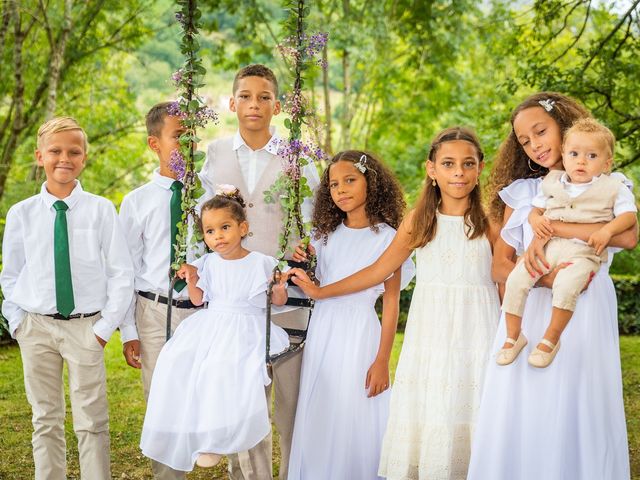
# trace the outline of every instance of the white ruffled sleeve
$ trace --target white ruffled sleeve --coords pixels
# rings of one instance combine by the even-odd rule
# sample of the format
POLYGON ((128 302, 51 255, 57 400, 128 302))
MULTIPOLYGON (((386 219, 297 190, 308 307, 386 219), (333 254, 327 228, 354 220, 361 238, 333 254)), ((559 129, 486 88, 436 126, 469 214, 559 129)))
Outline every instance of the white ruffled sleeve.
POLYGON ((210 301, 209 295, 210 289, 210 278, 208 274, 208 270, 211 266, 209 261, 214 254, 215 253, 209 253, 202 256, 196 260, 191 263, 192 266, 196 267, 199 279, 197 283, 196 282, 196 287, 200 288, 203 292, 203 301, 206 302, 210 301))
POLYGON ((520 179, 513 182, 499 192, 500 197, 507 206, 513 209, 513 213, 501 230, 501 236, 506 243, 515 249, 517 255, 521 255, 525 249, 524 227, 528 222, 528 216, 532 209, 532 200, 537 195, 542 179, 541 177, 534 179, 520 179))
MULTIPOLYGON (((262 308, 266 308, 266 294, 269 282, 273 274, 273 270, 279 262, 273 257, 261 254, 257 252, 252 253, 258 257, 255 261, 254 268, 255 273, 253 278, 248 300, 251 305, 262 308)), ((294 309, 297 307, 279 306, 272 305, 272 309, 279 314, 294 309)), ((289 267, 284 267, 283 272, 289 271, 289 267)))

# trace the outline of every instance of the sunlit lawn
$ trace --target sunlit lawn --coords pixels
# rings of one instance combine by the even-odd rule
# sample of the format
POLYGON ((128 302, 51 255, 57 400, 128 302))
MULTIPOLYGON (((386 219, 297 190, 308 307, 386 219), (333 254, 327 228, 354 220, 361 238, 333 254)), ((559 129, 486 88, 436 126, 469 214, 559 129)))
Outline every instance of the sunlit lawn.
MULTIPOLYGON (((115 336, 109 343, 106 350, 111 427, 111 438, 112 474, 114 479, 151 479, 152 475, 147 461, 140 453, 138 446, 144 410, 142 387, 139 372, 126 366, 121 355, 119 339, 115 336)), ((2 453, 0 464, 0 479, 23 480, 33 477, 33 463, 31 453, 31 412, 24 393, 20 356, 18 346, 0 347, 0 446, 2 453)), ((640 337, 622 337, 621 344, 626 412, 630 445, 632 478, 640 480, 640 337)), ((69 402, 67 400, 67 415, 66 432, 68 456, 68 479, 79 479, 79 468, 77 458, 77 443, 72 430, 69 402)), ((197 479, 226 478, 226 464, 222 463, 215 471, 197 469, 186 478, 197 479)), ((395 371, 403 335, 397 334, 392 362, 392 371, 395 371)), ((277 469, 279 459, 277 445, 277 434, 274 438, 274 459, 277 469)))

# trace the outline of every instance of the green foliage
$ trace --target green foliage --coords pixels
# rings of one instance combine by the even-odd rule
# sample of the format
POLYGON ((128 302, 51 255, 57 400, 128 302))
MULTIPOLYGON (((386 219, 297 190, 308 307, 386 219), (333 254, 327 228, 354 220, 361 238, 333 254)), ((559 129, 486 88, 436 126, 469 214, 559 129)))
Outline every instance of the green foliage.
POLYGON ((618 302, 618 320, 620 333, 625 334, 640 334, 640 276, 636 275, 612 275, 617 296, 618 302))
POLYGON ((200 46, 198 35, 202 14, 195 0, 176 0, 181 10, 175 14, 183 29, 180 48, 185 60, 182 68, 172 75, 174 82, 180 90, 180 96, 169 113, 180 117, 182 124, 186 129, 179 139, 179 152, 175 152, 175 158, 170 166, 175 170, 184 185, 182 196, 182 220, 178 227, 178 233, 175 245, 175 260, 171 267, 175 272, 186 260, 188 248, 198 240, 197 236, 190 236, 190 219, 197 225, 198 217, 196 210, 198 199, 205 193, 196 171, 196 162, 204 161, 205 153, 197 150, 196 144, 201 141, 196 134, 196 129, 204 126, 210 120, 217 121, 217 115, 207 107, 205 100, 197 94, 197 90, 205 85, 203 79, 206 73, 200 54, 200 46))

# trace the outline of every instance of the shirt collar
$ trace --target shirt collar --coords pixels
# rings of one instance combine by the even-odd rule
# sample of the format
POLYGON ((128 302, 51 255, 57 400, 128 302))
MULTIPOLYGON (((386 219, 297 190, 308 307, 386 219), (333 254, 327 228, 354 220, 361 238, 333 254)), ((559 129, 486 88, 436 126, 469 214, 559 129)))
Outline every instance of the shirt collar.
MULTIPOLYGON (((281 140, 274 126, 270 126, 269 131, 272 135, 270 139, 265 146, 260 149, 256 150, 257 151, 265 150, 267 152, 273 155, 277 155, 278 149, 280 145, 281 140)), ((236 151, 242 147, 246 148, 250 151, 254 151, 248 146, 242 137, 239 130, 238 130, 234 136, 233 141, 233 150, 236 151)))
POLYGON ((170 191, 171 185, 177 180, 160 174, 160 169, 156 168, 153 173, 152 182, 165 189, 170 191))
POLYGON ((597 176, 594 176, 590 182, 577 184, 569 181, 569 177, 565 171, 560 178, 560 182, 564 185, 579 186, 588 186, 592 184, 598 179, 599 179, 602 174, 597 176))
POLYGON ((80 181, 76 179, 76 184, 69 196, 63 199, 60 199, 49 193, 46 187, 47 182, 46 181, 42 184, 40 193, 41 197, 48 209, 52 208, 54 203, 59 200, 63 200, 67 205, 69 209, 73 208, 79 199, 83 191, 80 181))

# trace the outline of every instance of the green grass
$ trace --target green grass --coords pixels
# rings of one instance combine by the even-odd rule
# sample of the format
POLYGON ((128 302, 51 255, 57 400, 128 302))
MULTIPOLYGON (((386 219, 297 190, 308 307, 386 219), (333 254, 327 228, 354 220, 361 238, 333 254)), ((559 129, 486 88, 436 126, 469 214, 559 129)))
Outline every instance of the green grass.
MULTIPOLYGON (((142 455, 138 447, 144 411, 142 387, 139 372, 127 366, 122 358, 119 340, 116 335, 107 345, 106 355, 110 412, 112 475, 117 479, 152 479, 152 474, 148 462, 142 455)), ((3 459, 0 463, 0 479, 17 480, 33 478, 33 463, 31 453, 31 412, 24 393, 21 361, 18 347, 14 345, 0 348, 0 447, 3 459)), ((621 337, 621 343, 625 404, 628 429, 632 478, 640 480, 640 337, 621 337)), ((69 402, 67 396, 67 419, 66 426, 68 479, 79 479, 79 468, 77 458, 77 444, 72 428, 69 402)), ((197 479, 226 478, 226 464, 222 463, 213 472, 197 468, 186 477, 191 480, 197 479)), ((404 334, 399 333, 396 337, 391 364, 392 376, 396 366, 404 334)), ((277 473, 279 456, 277 446, 277 435, 274 435, 274 461, 277 473)))

